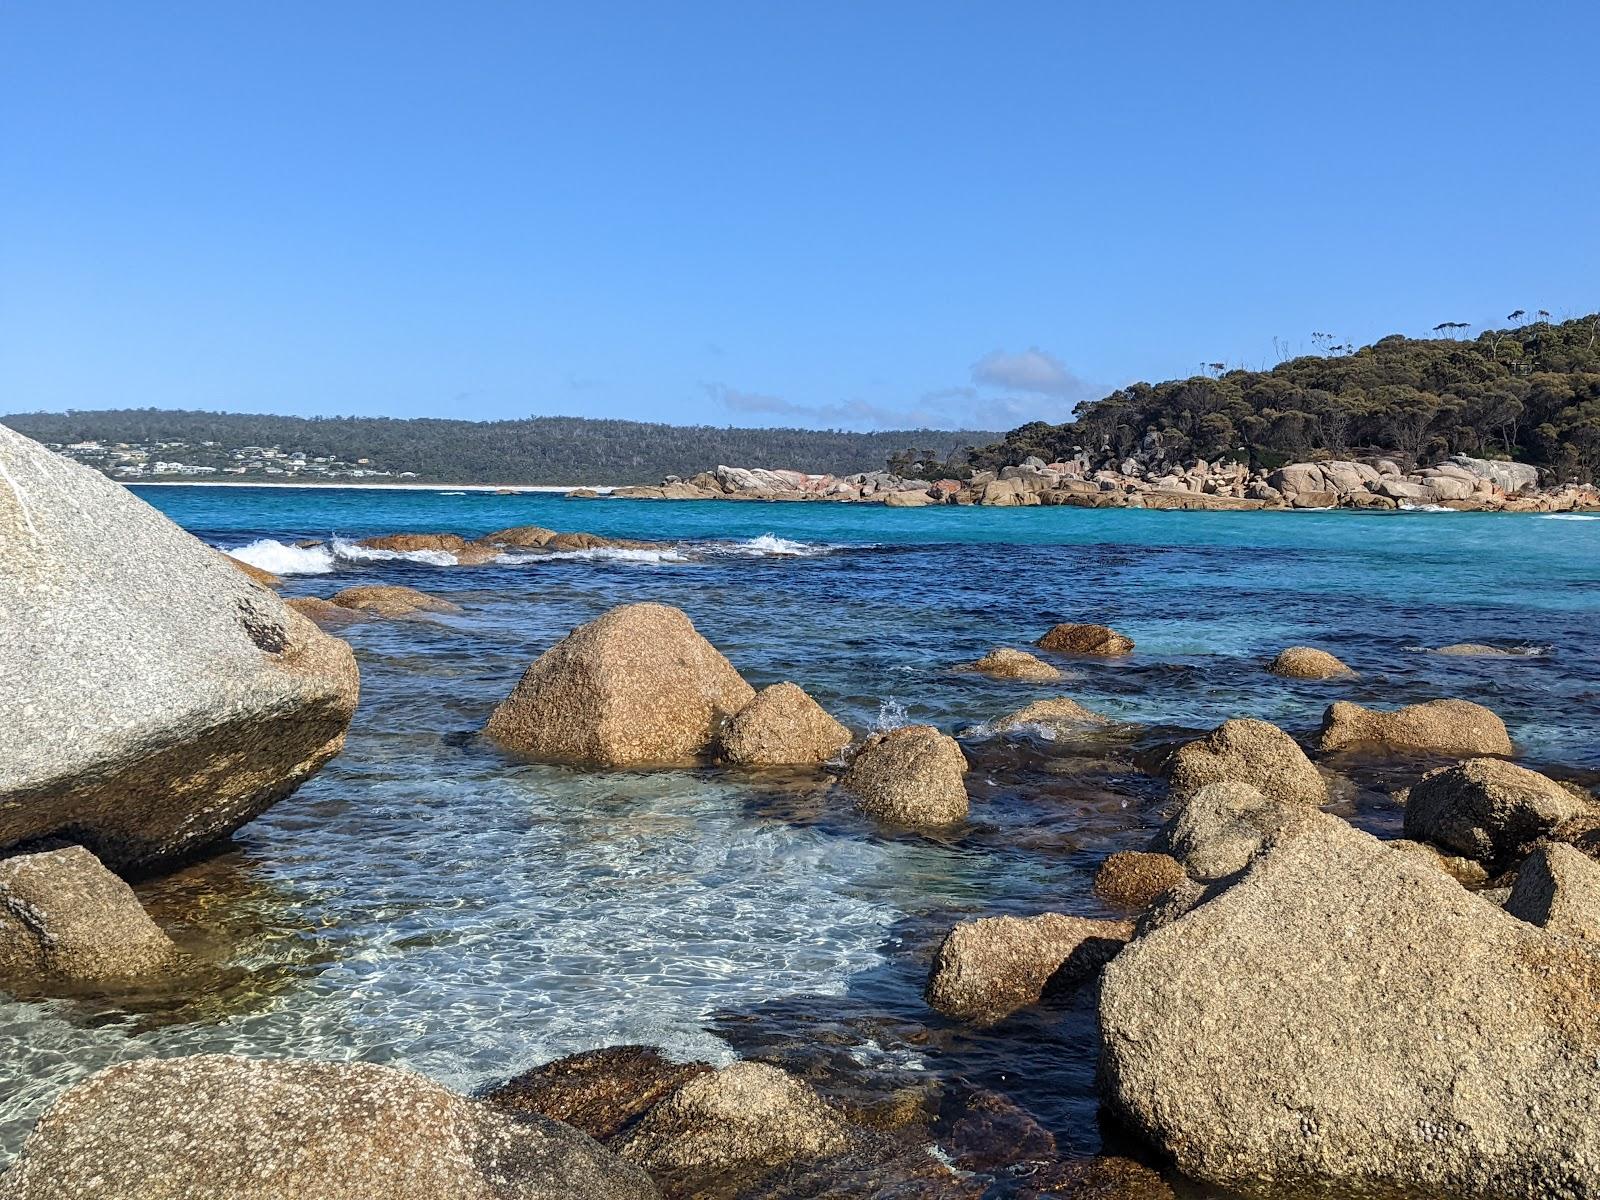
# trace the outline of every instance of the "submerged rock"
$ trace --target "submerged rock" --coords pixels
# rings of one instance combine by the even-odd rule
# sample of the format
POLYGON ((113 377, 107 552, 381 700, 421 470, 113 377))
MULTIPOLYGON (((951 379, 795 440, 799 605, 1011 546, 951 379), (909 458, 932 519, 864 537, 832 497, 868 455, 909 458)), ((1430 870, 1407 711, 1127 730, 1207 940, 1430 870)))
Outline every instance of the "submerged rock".
POLYGON ((485 1104, 514 1116, 537 1115, 563 1122, 603 1142, 619 1134, 651 1107, 690 1080, 713 1069, 705 1063, 674 1063, 652 1047, 628 1045, 610 1047, 573 1055, 523 1073, 484 1095, 485 1104))
POLYGON ((75 846, 44 852, 17 855, 0 861, 0 983, 7 986, 100 985, 132 980, 174 967, 180 957, 177 947, 152 921, 126 883, 106 869, 88 850, 75 846))
POLYGON ((327 630, 339 628, 366 619, 366 613, 342 606, 320 597, 307 596, 286 599, 286 605, 314 622, 320 628, 327 630))
POLYGON ((1577 849, 1561 843, 1553 843, 1541 847, 1528 856, 1519 869, 1505 906, 1507 913, 1553 932, 1580 938, 1592 944, 1600 944, 1600 865, 1577 849))
POLYGON ((970 807, 964 783, 967 761, 958 742, 929 725, 913 725, 870 736, 856 755, 840 784, 855 796, 858 808, 874 817, 913 827, 942 827, 964 820, 970 807))
POLYGON ((1169 889, 1183 882, 1188 877, 1182 864, 1170 854, 1155 852, 1118 851, 1107 857, 1095 875, 1093 887, 1095 892, 1112 903, 1128 908, 1141 909, 1148 906, 1169 889))
POLYGON ((0 427, 0 539, 6 547, 6 569, 0 573, 0 691, 7 699, 0 781, 0 849, 64 832, 116 869, 150 869, 225 836, 304 782, 339 750, 357 699, 358 679, 353 653, 117 483, 0 427))
POLYGON ((1499 759, 1480 758, 1430 772, 1408 791, 1403 825, 1407 837, 1429 842, 1486 863, 1504 863, 1524 847, 1572 818, 1596 813, 1594 806, 1547 777, 1499 759))
POLYGON ((460 605, 413 588, 393 585, 371 585, 346 588, 331 597, 330 603, 339 607, 387 618, 402 617, 418 612, 441 613, 459 613, 463 611, 460 605))
POLYGON ((1512 656, 1512 651, 1498 647, 1479 643, 1457 643, 1432 649, 1429 653, 1447 656, 1472 657, 1505 657, 1512 656))
POLYGON ((507 699, 494 710, 483 732, 500 745, 539 760, 601 766, 692 765, 708 757, 725 721, 750 703, 756 694, 724 657, 704 639, 681 610, 656 603, 620 606, 574 631, 532 663, 507 699))
POLYGON ((825 762, 835 757, 851 743, 851 732, 826 712, 813 698, 797 685, 786 682, 764 688, 753 700, 730 719, 720 735, 724 758, 734 764, 753 766, 805 765, 825 762))
POLYGON ((222 1055, 200 1055, 167 1059, 145 1059, 110 1067, 64 1093, 31 1132, 16 1164, 0 1183, 6 1200, 187 1200, 192 1197, 226 1197, 231 1200, 649 1200, 659 1195, 649 1178, 575 1130, 537 1116, 514 1120, 408 1072, 373 1064, 251 1059, 222 1055))
POLYGON ((620 1156, 651 1171, 706 1171, 756 1164, 774 1166, 804 1158, 817 1158, 841 1152, 848 1146, 847 1126, 812 1088, 775 1067, 758 1062, 739 1062, 713 1073, 696 1076, 654 1107, 615 1144, 620 1156))
POLYGON ((1041 648, 1055 652, 1092 656, 1119 656, 1131 653, 1134 648, 1133 640, 1103 625, 1066 623, 1055 625, 1035 643, 1041 648))
POLYGON ((1270 800, 1318 808, 1329 800, 1326 782, 1292 737, 1268 722, 1246 718, 1230 719, 1204 737, 1181 746, 1170 758, 1166 771, 1174 795, 1188 798, 1209 784, 1229 781, 1249 784, 1270 800))
POLYGON ((1316 648, 1304 646, 1293 646, 1280 651, 1268 668, 1271 673, 1289 678, 1310 679, 1326 679, 1354 675, 1353 671, 1333 654, 1316 648))
POLYGON ((1586 1195, 1600 1186, 1600 1065, 1591 998, 1600 984, 1600 955, 1520 921, 1333 816, 1310 813, 1272 837, 1240 881, 1130 945, 1105 970, 1100 995, 1105 1100, 1189 1176, 1206 1183, 1243 1190, 1391 1188, 1421 1194, 1480 1198, 1586 1195))
POLYGON ((1509 755, 1514 751, 1504 723, 1493 711, 1475 703, 1459 700, 1436 700, 1404 707, 1392 712, 1369 709, 1347 701, 1336 701, 1325 713, 1319 738, 1319 748, 1327 752, 1362 746, 1463 755, 1509 755))
POLYGON ((1023 651, 1007 648, 995 648, 969 666, 971 670, 998 678, 1036 680, 1056 680, 1063 678, 1063 673, 1059 668, 1023 651))
POLYGON ((1311 806, 1301 801, 1283 798, 1271 799, 1249 784, 1227 781, 1209 784, 1194 794, 1159 831, 1151 845, 1156 850, 1171 855, 1196 882, 1208 883, 1223 879, 1243 869, 1270 834, 1290 823, 1311 806))
POLYGON ((499 553, 498 548, 480 542, 474 543, 456 534, 442 533, 398 533, 364 539, 357 544, 363 548, 403 555, 426 553, 449 555, 460 565, 479 565, 493 560, 499 553))
POLYGON ((1002 733, 1035 728, 1056 732, 1076 726, 1097 726, 1109 724, 1110 718, 1087 708, 1068 697, 1057 697, 1033 703, 992 722, 989 727, 993 732, 1002 733))
POLYGON ((1093 976, 1133 935, 1131 922, 1100 920, 1048 913, 1029 918, 1004 916, 979 919, 955 925, 936 952, 925 993, 929 1005, 947 1016, 980 1024, 992 1024, 1025 1007, 1038 1003, 1047 992, 1069 987, 1093 976))

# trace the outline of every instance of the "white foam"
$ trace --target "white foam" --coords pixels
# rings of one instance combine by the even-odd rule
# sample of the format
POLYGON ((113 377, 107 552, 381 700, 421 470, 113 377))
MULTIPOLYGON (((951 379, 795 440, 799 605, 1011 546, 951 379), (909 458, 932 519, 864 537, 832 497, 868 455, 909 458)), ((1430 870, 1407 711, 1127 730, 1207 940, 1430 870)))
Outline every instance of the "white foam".
POLYGON ((720 548, 726 553, 755 557, 777 556, 782 557, 810 557, 829 553, 832 548, 828 546, 811 544, 780 537, 769 532, 751 539, 720 548))
POLYGON ((335 538, 332 544, 332 556, 337 560, 354 563, 363 563, 385 561, 406 561, 442 567, 459 565, 456 556, 445 551, 431 550, 397 551, 368 547, 335 538))
POLYGON ((1399 511, 1434 513, 1453 513, 1461 511, 1441 505, 1431 504, 1414 504, 1402 500, 1398 505, 1399 511))
POLYGON ((275 575, 315 575, 331 573, 335 568, 334 557, 327 546, 301 547, 265 538, 227 551, 232 557, 275 575))
POLYGON ((691 561, 687 556, 674 549, 660 549, 605 547, 597 547, 587 549, 525 554, 500 554, 493 561, 499 564, 512 565, 540 562, 568 560, 577 561, 613 561, 655 564, 662 563, 681 563, 691 561))
POLYGON ((906 706, 895 698, 890 697, 881 701, 879 712, 872 726, 872 732, 885 732, 908 725, 909 718, 906 706))
POLYGON ((1600 520, 1600 514, 1559 513, 1561 514, 1541 514, 1541 519, 1554 520, 1581 521, 1591 521, 1600 520))

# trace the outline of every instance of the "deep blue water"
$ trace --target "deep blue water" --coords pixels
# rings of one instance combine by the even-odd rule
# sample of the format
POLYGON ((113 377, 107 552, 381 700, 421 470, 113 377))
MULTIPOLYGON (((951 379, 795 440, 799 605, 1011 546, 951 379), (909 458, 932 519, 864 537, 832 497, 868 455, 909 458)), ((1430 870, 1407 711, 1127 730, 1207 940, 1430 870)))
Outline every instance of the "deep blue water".
MULTIPOLYGON (((241 831, 230 854, 140 889, 153 911, 240 974, 208 999, 158 1007, 0 1003, 0 1121, 9 1145, 63 1084, 118 1057, 215 1049, 397 1061, 469 1089, 560 1054, 622 1040, 658 1043, 681 1055, 763 1054, 805 1068, 828 1045, 827 1081, 934 1078, 999 1089, 1043 1121, 1072 1153, 1099 1147, 1089 1000, 1075 997, 978 1034, 929 1014, 918 996, 932 945, 953 920, 972 913, 1059 910, 1110 916, 1088 884, 1108 851, 1139 846, 1161 819, 1162 786, 1140 767, 1150 750, 1238 715, 1259 716, 1305 735, 1335 697, 1387 706, 1451 695, 1490 704, 1506 719, 1523 761, 1567 777, 1600 781, 1600 520, 1464 514, 1186 513, 1070 509, 898 509, 832 504, 667 503, 421 492, 169 487, 135 490, 204 540, 284 570, 286 595, 326 595, 357 582, 402 582, 457 601, 462 615, 350 626, 364 693, 345 753, 302 791, 241 831), (714 772, 592 773, 512 762, 472 736, 531 659, 576 625, 617 604, 644 599, 679 605, 756 687, 790 678, 857 730, 908 719, 962 734, 972 762, 973 818, 964 829, 936 839, 873 827, 819 779, 714 772), (591 555, 469 567, 292 549, 292 542, 404 531, 476 534, 525 523, 664 542, 670 549, 648 556, 591 555), (1134 637, 1138 652, 1124 660, 1075 663, 1065 685, 1004 683, 950 670, 997 645, 1025 645, 1058 620, 1103 621, 1134 637), (1062 692, 1127 723, 1115 731, 1052 742, 975 736, 983 721, 1062 692), (1300 642, 1332 649, 1361 673, 1351 682, 1278 680, 1263 669, 1278 648, 1300 642), (1493 660, 1437 657, 1423 647, 1478 640, 1539 652, 1493 660)), ((1341 811, 1382 832, 1397 818, 1384 792, 1413 768, 1353 769, 1338 787, 1341 811)))

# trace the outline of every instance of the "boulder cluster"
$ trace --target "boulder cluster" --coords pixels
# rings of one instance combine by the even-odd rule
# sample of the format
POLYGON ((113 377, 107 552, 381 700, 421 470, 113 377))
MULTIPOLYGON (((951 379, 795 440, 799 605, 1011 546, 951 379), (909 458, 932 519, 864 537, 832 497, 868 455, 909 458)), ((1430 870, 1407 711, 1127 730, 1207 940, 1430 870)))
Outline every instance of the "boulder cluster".
POLYGON ((1459 455, 1406 473, 1393 459, 1341 460, 1291 464, 1270 471, 1229 460, 1176 465, 1157 455, 1151 462, 1136 455, 1094 470, 1086 453, 1069 460, 1050 464, 1034 457, 996 471, 976 471, 965 479, 908 479, 883 471, 844 476, 722 466, 686 479, 671 476, 660 485, 617 488, 612 496, 637 499, 879 502, 899 508, 938 505, 1125 507, 1232 510, 1341 507, 1377 510, 1436 506, 1468 511, 1551 512, 1600 509, 1600 492, 1591 486, 1542 487, 1538 467, 1459 455))

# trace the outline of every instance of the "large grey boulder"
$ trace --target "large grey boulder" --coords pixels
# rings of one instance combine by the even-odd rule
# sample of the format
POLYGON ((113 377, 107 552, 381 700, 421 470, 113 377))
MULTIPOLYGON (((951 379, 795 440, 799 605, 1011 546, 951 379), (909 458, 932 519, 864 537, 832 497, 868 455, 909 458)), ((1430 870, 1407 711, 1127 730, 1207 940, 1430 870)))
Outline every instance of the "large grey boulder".
POLYGON ((857 808, 875 818, 911 827, 943 827, 965 820, 970 805, 964 782, 968 761, 956 740, 927 725, 911 725, 875 734, 867 739, 841 780, 841 786, 854 795, 857 808))
POLYGON ((1592 999, 1600 973, 1600 957, 1580 943, 1522 922, 1438 872, 1327 814, 1309 813, 1271 837, 1239 881, 1130 945, 1104 969, 1100 1009, 1107 1101, 1190 1176, 1221 1187, 1258 1190, 1307 1188, 1353 1194, 1369 1188, 1474 1198, 1595 1195, 1600 1186, 1600 1045, 1592 999))
POLYGON ((4 696, 4 752, 0 754, 0 849, 65 831, 115 869, 150 868, 223 837, 299 786, 340 749, 358 694, 354 653, 120 485, 0 426, 0 696, 4 696))
POLYGON ((1324 753, 1357 748, 1378 748, 1413 752, 1458 755, 1510 755, 1514 750, 1505 724, 1494 711, 1470 701, 1443 699, 1405 706, 1395 711, 1372 710, 1351 702, 1337 700, 1325 711, 1317 746, 1324 753))
POLYGON ((176 946, 151 920, 126 882, 114 875, 83 847, 73 846, 50 851, 15 855, 0 861, 0 986, 106 985, 146 977, 175 967, 181 959, 176 946))
POLYGON ((191 1200, 226 1197, 230 1200, 655 1200, 659 1192, 645 1175, 570 1127, 532 1114, 516 1120, 408 1072, 374 1064, 250 1059, 220 1054, 146 1060, 112 1066, 64 1093, 30 1133, 17 1163, 0 1181, 3 1200, 191 1200))

